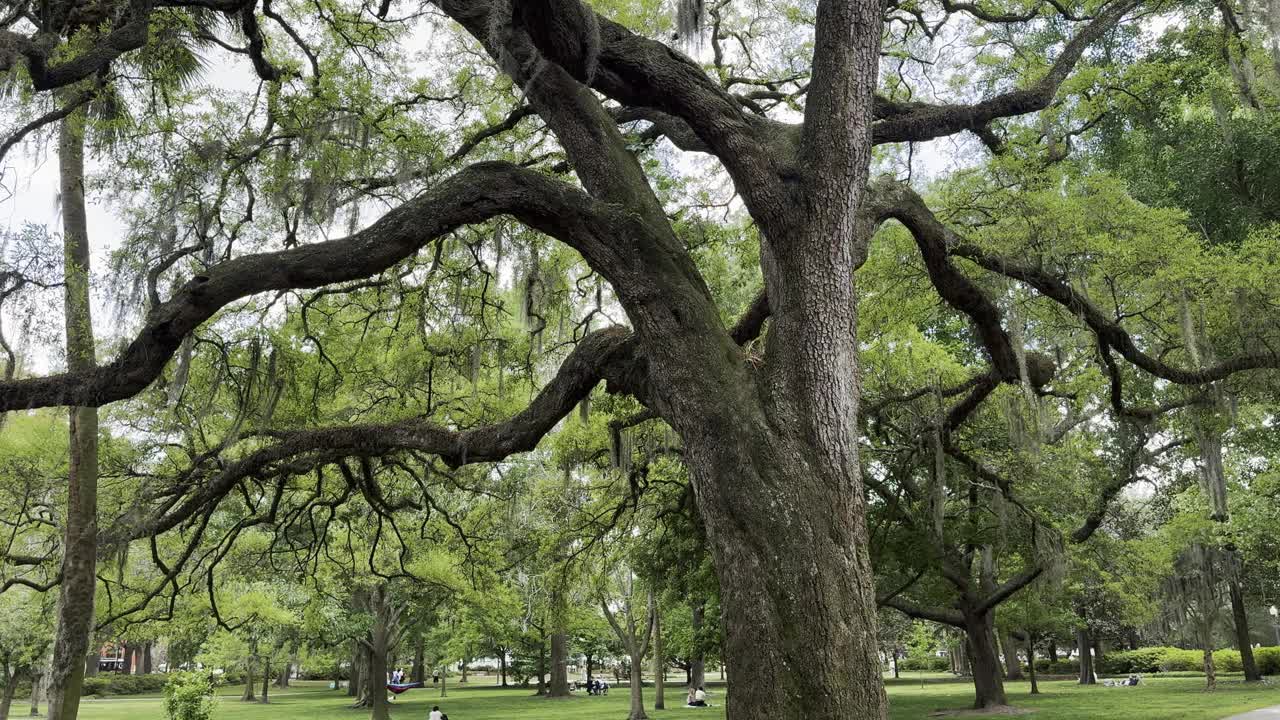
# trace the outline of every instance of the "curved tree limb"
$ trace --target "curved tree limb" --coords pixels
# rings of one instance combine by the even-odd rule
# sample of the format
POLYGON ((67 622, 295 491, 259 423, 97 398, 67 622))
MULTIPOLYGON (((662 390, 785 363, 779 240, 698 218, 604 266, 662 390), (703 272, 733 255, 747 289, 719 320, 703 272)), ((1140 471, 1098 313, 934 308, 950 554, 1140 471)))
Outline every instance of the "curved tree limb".
POLYGON ((1139 6, 1143 0, 1116 0, 1094 18, 1071 39, 1043 77, 1028 87, 1008 92, 971 105, 913 103, 896 105, 886 118, 875 123, 872 129, 875 144, 929 140, 967 130, 983 135, 990 131, 984 130, 993 120, 1021 115, 1041 110, 1049 106, 1061 85, 1079 61, 1086 49, 1118 24, 1126 13, 1139 6))
POLYGON ((421 196, 398 207, 372 225, 350 237, 280 251, 249 255, 224 262, 187 282, 167 301, 152 310, 139 334, 114 361, 91 371, 0 383, 0 410, 66 405, 98 406, 138 394, 158 376, 185 336, 231 302, 265 291, 317 287, 376 275, 412 255, 431 240, 464 225, 507 214, 574 247, 608 279, 623 272, 616 250, 602 239, 618 234, 629 224, 609 206, 594 201, 576 188, 544 175, 506 163, 481 163, 464 169, 421 196))

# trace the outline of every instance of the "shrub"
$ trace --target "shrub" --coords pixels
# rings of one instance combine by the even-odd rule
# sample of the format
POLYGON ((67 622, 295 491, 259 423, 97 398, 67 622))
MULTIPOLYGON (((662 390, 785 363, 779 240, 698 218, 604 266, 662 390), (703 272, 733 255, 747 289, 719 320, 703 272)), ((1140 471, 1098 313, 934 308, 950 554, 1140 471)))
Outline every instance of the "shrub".
POLYGON ((214 697, 214 681, 208 673, 194 672, 180 672, 172 674, 164 687, 164 709, 169 720, 209 720, 212 716, 216 701, 214 697))
POLYGON ((162 674, 134 675, 128 675, 115 673, 106 673, 84 678, 81 696, 106 695, 130 695, 161 692, 166 684, 167 676, 162 674))
POLYGON ((903 671, 930 672, 948 672, 951 668, 950 659, 946 657, 912 655, 898 660, 898 668, 903 671))
POLYGON ((1037 657, 1036 662, 1036 667, 1037 673, 1052 675, 1067 675, 1078 674, 1079 670, 1078 660, 1074 659, 1060 659, 1056 661, 1051 661, 1047 658, 1037 657))
POLYGON ((1264 675, 1280 675, 1280 646, 1273 646, 1269 647, 1254 648, 1254 656, 1260 672, 1264 675))

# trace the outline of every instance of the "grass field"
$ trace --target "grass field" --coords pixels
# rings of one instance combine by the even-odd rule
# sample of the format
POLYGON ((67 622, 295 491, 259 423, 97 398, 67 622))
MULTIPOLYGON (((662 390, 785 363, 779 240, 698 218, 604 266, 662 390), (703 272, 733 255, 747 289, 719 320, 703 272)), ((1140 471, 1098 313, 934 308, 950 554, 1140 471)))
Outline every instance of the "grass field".
MULTIPOLYGON (((1027 683, 1009 683, 1010 703, 1033 710, 1035 720, 1216 720, 1251 709, 1280 704, 1280 685, 1251 686, 1230 678, 1220 682, 1218 693, 1204 693, 1202 678, 1154 678, 1135 688, 1081 687, 1070 681, 1042 682, 1042 695, 1030 697, 1027 683)), ((401 695, 392 706, 393 718, 424 720, 433 704, 440 704, 453 720, 576 720, 626 718, 628 699, 626 688, 614 688, 608 697, 576 697, 566 700, 548 700, 532 697, 527 690, 504 690, 486 686, 448 689, 448 697, 441 699, 435 690, 417 690, 401 695)), ((223 688, 215 720, 359 720, 367 717, 367 711, 349 709, 346 696, 320 683, 302 683, 274 694, 270 705, 240 703, 237 688, 223 688)), ((906 678, 888 683, 892 720, 921 720, 937 709, 965 709, 971 701, 971 688, 963 682, 929 682, 906 678)), ((162 720, 163 712, 158 697, 84 700, 80 715, 83 720, 162 720)), ((696 718, 720 720, 724 717, 724 691, 714 688, 711 701, 719 707, 702 710, 679 708, 649 714, 655 718, 696 718)), ((683 697, 678 687, 667 694, 669 705, 679 705, 683 697)), ((646 703, 652 707, 652 688, 646 688, 646 703)), ((25 714, 25 707, 17 703, 15 715, 25 714)))

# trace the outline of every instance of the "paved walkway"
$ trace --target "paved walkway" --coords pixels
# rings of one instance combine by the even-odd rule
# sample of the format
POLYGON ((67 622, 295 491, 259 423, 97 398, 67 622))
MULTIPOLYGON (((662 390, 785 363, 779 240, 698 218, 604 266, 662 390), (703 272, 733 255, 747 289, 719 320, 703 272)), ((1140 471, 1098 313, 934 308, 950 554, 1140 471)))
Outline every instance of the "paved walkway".
POLYGON ((1224 720, 1280 720, 1280 705, 1275 707, 1265 708, 1233 716, 1224 720))

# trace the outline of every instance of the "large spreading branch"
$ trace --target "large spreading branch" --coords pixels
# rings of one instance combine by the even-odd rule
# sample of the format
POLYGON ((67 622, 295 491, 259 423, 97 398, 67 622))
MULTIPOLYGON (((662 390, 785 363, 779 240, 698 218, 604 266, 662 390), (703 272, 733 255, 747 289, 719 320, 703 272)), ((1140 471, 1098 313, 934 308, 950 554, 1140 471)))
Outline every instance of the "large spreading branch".
POLYGON ((135 396, 157 378, 184 338, 222 308, 239 299, 267 291, 318 287, 373 276, 408 258, 431 241, 463 225, 477 223, 499 215, 511 215, 527 225, 563 241, 583 254, 589 264, 608 278, 622 272, 617 254, 609 241, 629 225, 613 207, 595 201, 571 185, 508 163, 480 163, 462 170, 423 195, 396 208, 369 227, 349 237, 278 251, 244 256, 214 266, 187 282, 167 301, 151 310, 140 333, 115 360, 94 370, 0 383, 0 410, 66 405, 95 406, 135 396))
POLYGON ((1065 46, 1044 76, 1028 87, 1007 92, 970 105, 958 104, 898 103, 883 100, 880 114, 883 118, 873 125, 873 135, 875 144, 929 140, 954 134, 966 130, 981 133, 995 120, 1022 115, 1045 109, 1051 104, 1059 88, 1070 74, 1088 47, 1117 25, 1128 12, 1140 5, 1143 0, 1115 0, 1086 24, 1065 46))
POLYGON ((988 253, 974 244, 962 242, 957 238, 950 248, 950 254, 969 259, 985 269, 1025 283, 1081 319, 1098 336, 1104 355, 1112 348, 1129 362, 1156 377, 1183 385, 1202 385, 1222 380, 1236 373, 1249 370, 1280 368, 1280 355, 1273 351, 1239 354, 1208 367, 1196 368, 1185 368, 1172 365, 1139 349, 1129 333, 1123 327, 1077 291, 1067 282, 1049 271, 1020 262, 988 253))
POLYGON ((500 423, 464 430, 451 429, 417 417, 387 424, 361 424, 258 433, 274 442, 207 474, 194 467, 167 493, 174 501, 160 504, 150 517, 124 526, 115 534, 108 532, 101 540, 106 544, 154 536, 170 530, 214 505, 240 483, 250 478, 299 476, 352 457, 376 457, 411 451, 438 456, 449 467, 500 461, 513 454, 530 451, 602 381, 608 382, 609 391, 643 395, 642 380, 635 372, 637 354, 632 334, 624 328, 612 327, 589 333, 571 351, 556 373, 525 409, 500 423))

